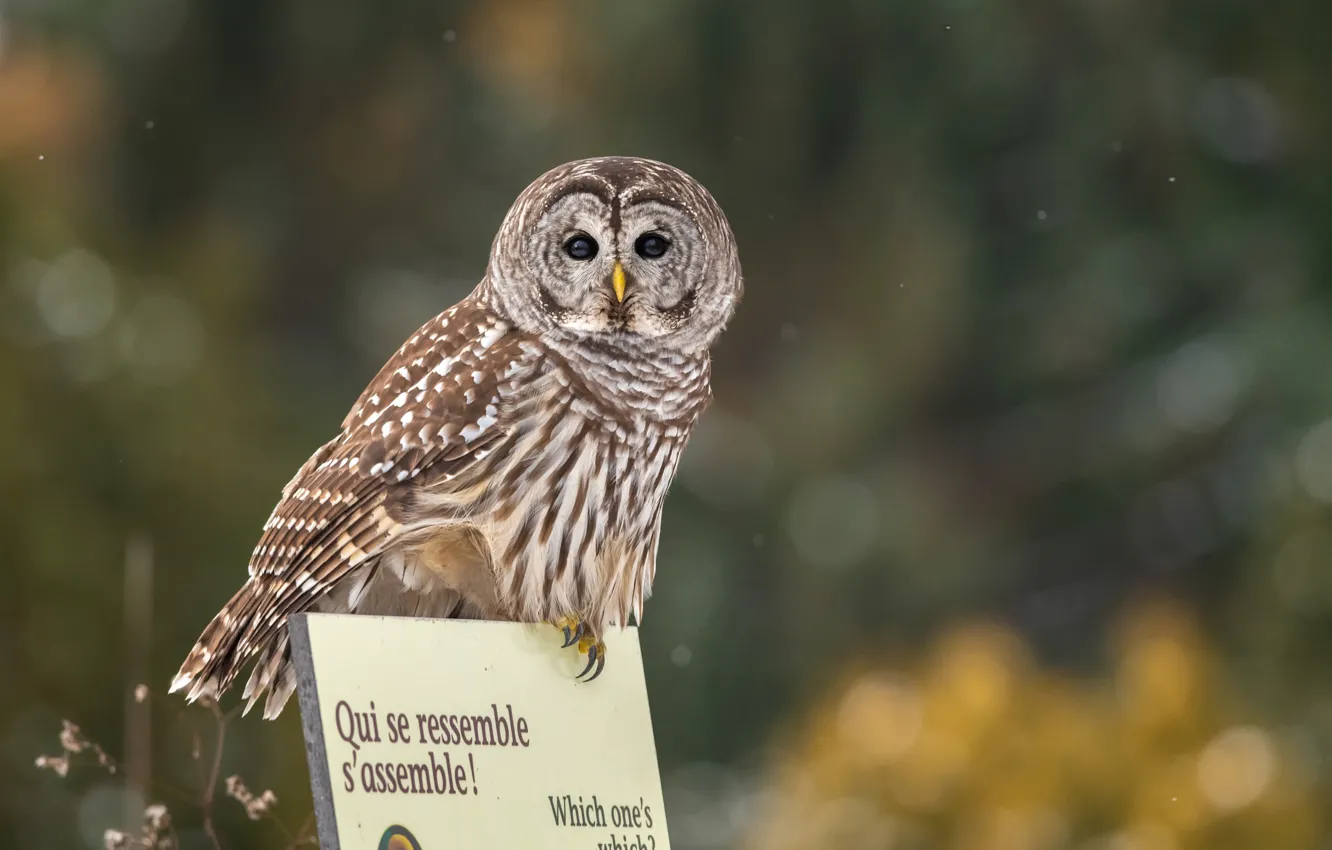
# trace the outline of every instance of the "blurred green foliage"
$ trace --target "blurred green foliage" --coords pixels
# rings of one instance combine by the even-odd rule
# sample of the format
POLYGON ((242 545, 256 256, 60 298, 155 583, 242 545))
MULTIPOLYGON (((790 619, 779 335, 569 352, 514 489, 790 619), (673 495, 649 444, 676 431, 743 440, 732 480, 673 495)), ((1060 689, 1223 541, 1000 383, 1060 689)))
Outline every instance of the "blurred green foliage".
MULTIPOLYGON (((1121 676, 1106 631, 1144 595, 1176 598, 1218 683, 1190 698, 1192 738, 1160 751, 1230 763, 1298 741, 1307 776, 1274 847, 1320 847, 1332 737, 1332 677, 1324 662, 1332 632, 1332 403, 1328 231, 1332 210, 1324 4, 1111 0, 868 0, 364 2, 353 0, 0 0, 0 446, 0 527, 8 584, 0 599, 0 840, 12 847, 92 847, 126 801, 124 780, 63 781, 32 767, 70 717, 115 754, 142 751, 130 691, 141 680, 160 693, 192 640, 236 585, 276 494, 403 336, 475 285, 494 230, 512 197, 542 170, 573 157, 623 152, 669 160, 703 180, 730 214, 749 279, 746 300, 715 356, 716 398, 668 503, 657 584, 642 633, 672 830, 678 848, 739 847, 763 834, 762 806, 858 669, 914 669, 963 622, 1000 622, 993 653, 1020 644, 1033 670, 1010 680, 1032 700, 1065 685, 1076 692, 1046 710, 1097 732, 1048 750, 1049 770, 1095 746, 1124 747, 1142 698, 1079 696, 1121 676)), ((1200 847, 1169 823, 1136 839, 1142 809, 1109 806, 1085 831, 1076 811, 1057 813, 1064 830, 991 829, 964 795, 929 816, 955 826, 862 835, 863 846, 1073 847, 1089 835, 1115 848, 1200 847), (1035 838, 984 844, 964 830, 1035 838)), ((298 718, 232 724, 224 771, 274 789, 292 823, 309 807, 298 718)), ((193 782, 188 718, 153 700, 153 772, 169 784, 193 782)), ((1117 794, 1198 797, 1200 772, 1120 777, 1117 794)), ((282 846, 236 809, 219 809, 238 846, 282 846)), ((182 823, 187 846, 202 846, 197 824, 182 823)), ((878 796, 877 812, 915 805, 878 796)))

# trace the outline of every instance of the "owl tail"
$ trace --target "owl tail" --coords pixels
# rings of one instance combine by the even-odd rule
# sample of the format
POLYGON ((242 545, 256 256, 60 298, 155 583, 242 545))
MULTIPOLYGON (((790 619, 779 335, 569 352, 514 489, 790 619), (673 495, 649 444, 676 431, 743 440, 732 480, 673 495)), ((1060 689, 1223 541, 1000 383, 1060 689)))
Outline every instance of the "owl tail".
POLYGON ((243 640, 260 611, 261 594, 258 584, 251 580, 243 585, 207 626, 182 664, 169 689, 173 693, 186 689, 186 701, 192 703, 205 696, 216 700, 228 689, 246 663, 256 655, 261 656, 245 686, 243 697, 248 701, 243 711, 247 715, 264 691, 270 691, 264 712, 265 719, 276 718, 295 688, 295 675, 290 663, 287 634, 285 628, 265 648, 243 640))

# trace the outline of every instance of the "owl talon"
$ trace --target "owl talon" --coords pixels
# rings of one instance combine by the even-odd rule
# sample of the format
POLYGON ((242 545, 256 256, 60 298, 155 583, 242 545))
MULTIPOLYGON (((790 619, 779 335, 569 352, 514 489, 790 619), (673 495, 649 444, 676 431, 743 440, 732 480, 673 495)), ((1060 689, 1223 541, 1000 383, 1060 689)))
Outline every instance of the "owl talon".
POLYGON ((580 642, 586 633, 586 625, 579 621, 571 630, 568 625, 564 626, 564 632, 566 641, 564 645, 564 649, 580 642))
POLYGON ((567 617, 560 620, 555 623, 556 627, 561 629, 564 636, 565 641, 561 648, 567 648, 580 641, 586 631, 586 626, 582 621, 571 617, 567 617))
POLYGON ((598 677, 604 669, 606 649, 605 644, 596 635, 586 622, 575 616, 568 616, 553 622, 553 625, 561 631, 564 637, 563 649, 576 646, 579 654, 586 654, 588 658, 586 666, 576 679, 590 682, 598 677))
POLYGON ((583 681, 590 682, 596 679, 603 671, 605 664, 605 646, 600 640, 587 646, 588 663, 586 667, 576 678, 581 680, 595 667, 595 672, 583 681))

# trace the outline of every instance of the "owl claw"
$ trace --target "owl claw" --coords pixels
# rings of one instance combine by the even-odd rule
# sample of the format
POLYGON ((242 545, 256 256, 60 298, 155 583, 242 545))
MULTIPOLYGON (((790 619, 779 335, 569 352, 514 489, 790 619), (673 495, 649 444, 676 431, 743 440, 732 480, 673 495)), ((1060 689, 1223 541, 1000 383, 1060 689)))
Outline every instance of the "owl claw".
POLYGON ((589 644, 586 649, 588 660, 587 666, 576 678, 581 680, 595 667, 595 672, 583 681, 590 682, 596 679, 603 671, 605 664, 605 644, 598 640, 589 644))
POLYGON ((571 617, 566 617, 555 623, 556 627, 561 629, 565 639, 562 648, 567 648, 580 641, 586 632, 586 626, 582 621, 571 617))
POLYGON ((552 624, 562 632, 564 639, 563 648, 568 648, 576 645, 579 652, 588 656, 587 666, 578 674, 577 679, 589 682, 597 678, 604 669, 606 649, 604 642, 597 638, 585 622, 573 616, 562 618, 552 624))

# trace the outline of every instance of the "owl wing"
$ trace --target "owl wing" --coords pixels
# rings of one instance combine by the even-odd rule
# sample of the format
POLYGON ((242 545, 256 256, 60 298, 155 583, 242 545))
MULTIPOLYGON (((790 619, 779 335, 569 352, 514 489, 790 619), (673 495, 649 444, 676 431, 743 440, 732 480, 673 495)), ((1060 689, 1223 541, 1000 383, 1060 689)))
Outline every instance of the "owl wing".
POLYGON ((507 436, 500 412, 501 396, 516 388, 518 373, 540 353, 538 347, 470 298, 433 319, 417 331, 378 372, 345 418, 341 433, 318 450, 289 481, 270 516, 249 564, 249 579, 206 628, 170 686, 173 692, 189 686, 188 700, 224 692, 250 658, 264 650, 292 613, 303 611, 366 560, 384 549, 402 530, 400 507, 415 487, 444 485, 492 450, 507 436))

